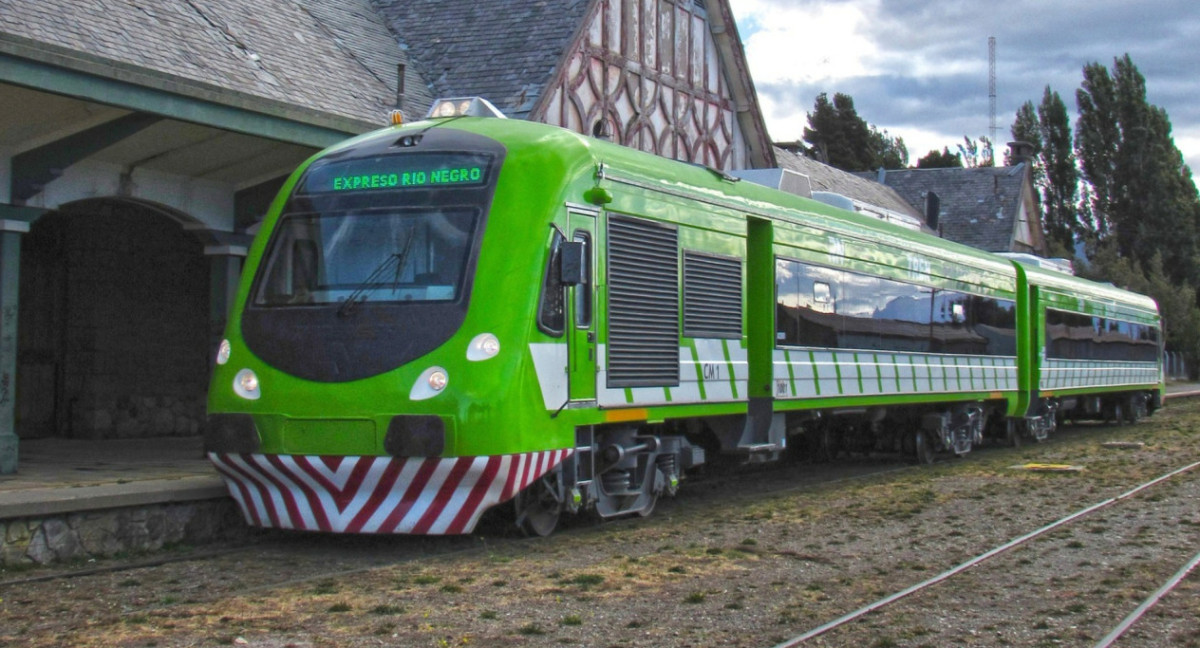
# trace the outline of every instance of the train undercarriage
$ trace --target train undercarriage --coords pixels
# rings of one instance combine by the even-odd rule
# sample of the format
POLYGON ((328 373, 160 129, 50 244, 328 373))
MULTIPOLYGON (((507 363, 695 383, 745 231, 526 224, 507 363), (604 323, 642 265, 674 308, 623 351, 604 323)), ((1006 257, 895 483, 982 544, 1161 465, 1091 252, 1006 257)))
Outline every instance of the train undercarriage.
POLYGON ((1039 399, 1026 417, 1007 417, 1004 401, 983 401, 936 405, 852 408, 775 413, 755 424, 751 415, 682 420, 642 426, 625 424, 579 428, 575 452, 559 466, 517 496, 514 502, 517 525, 528 534, 546 536, 555 529, 562 514, 590 512, 601 518, 651 514, 660 496, 674 496, 687 473, 716 457, 751 463, 777 460, 783 456, 828 462, 843 456, 895 453, 911 457, 919 464, 932 464, 939 453, 961 457, 988 441, 1012 446, 1042 441, 1062 423, 1086 420, 1135 423, 1159 406, 1155 393, 1137 391, 1099 396, 1039 399))

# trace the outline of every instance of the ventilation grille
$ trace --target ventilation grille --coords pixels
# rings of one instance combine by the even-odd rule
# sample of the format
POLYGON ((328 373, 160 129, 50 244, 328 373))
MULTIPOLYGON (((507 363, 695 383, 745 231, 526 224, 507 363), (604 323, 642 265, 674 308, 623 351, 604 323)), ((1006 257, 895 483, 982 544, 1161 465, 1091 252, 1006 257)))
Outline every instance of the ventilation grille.
POLYGON ((686 252, 684 259, 684 336, 691 337, 739 338, 742 334, 742 267, 739 259, 721 258, 686 252))
POLYGON ((675 229, 646 221, 610 215, 608 250, 609 296, 608 383, 610 387, 670 386, 679 385, 678 237, 675 229))

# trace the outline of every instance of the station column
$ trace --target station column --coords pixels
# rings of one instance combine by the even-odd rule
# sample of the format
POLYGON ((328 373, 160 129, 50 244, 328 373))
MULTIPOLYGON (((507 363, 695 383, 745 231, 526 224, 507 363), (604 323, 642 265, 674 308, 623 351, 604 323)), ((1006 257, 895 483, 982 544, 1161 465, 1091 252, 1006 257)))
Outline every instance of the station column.
POLYGON ((218 244, 205 246, 204 254, 210 258, 211 277, 210 320, 210 352, 215 352, 216 346, 222 336, 237 293, 243 262, 248 253, 248 246, 240 244, 218 244))
POLYGON ((18 307, 21 235, 30 231, 30 225, 27 221, 0 219, 0 475, 16 473, 18 461, 18 439, 15 427, 16 401, 16 371, 18 307))

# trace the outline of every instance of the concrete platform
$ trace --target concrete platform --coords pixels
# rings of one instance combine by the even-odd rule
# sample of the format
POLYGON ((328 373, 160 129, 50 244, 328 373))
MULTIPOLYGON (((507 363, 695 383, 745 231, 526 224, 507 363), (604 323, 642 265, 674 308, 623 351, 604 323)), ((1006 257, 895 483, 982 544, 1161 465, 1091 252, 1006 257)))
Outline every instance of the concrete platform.
POLYGON ((193 544, 245 534, 245 525, 217 472, 204 456, 200 436, 92 441, 59 439, 21 440, 17 474, 0 476, 0 567, 33 562, 41 564, 142 551, 153 551, 172 544, 193 544))
POLYGON ((218 474, 204 455, 201 437, 159 438, 91 441, 56 439, 20 441, 18 471, 15 475, 0 476, 0 519, 68 513, 136 505, 218 498, 228 496, 225 487, 218 474))

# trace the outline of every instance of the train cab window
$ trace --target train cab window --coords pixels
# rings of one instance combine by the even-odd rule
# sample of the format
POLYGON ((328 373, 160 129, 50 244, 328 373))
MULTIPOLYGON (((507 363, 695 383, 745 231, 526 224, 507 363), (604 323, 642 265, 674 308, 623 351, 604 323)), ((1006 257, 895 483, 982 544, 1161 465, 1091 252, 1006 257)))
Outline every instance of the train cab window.
POLYGON ((556 337, 561 337, 564 331, 565 321, 564 287, 561 281, 559 271, 562 255, 561 248, 566 239, 561 232, 555 229, 551 242, 542 285, 537 322, 538 328, 546 334, 556 337))
POLYGON ((578 229, 573 236, 573 240, 583 244, 583 274, 581 283, 575 286, 574 297, 574 323, 579 328, 590 328, 592 321, 592 293, 591 238, 588 232, 578 229))

